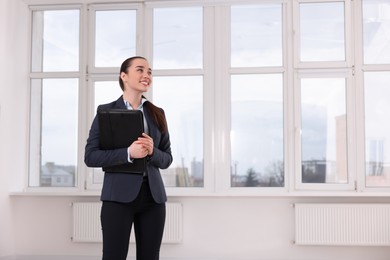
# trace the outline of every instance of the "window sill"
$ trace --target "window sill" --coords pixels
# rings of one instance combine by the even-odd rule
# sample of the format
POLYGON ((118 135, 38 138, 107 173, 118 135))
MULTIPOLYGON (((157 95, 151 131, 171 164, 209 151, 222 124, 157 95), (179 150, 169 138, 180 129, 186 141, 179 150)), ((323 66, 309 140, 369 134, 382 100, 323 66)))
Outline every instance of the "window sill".
MULTIPOLYGON (((325 197, 323 198, 332 197, 356 198, 363 197, 361 198, 379 197, 390 197, 390 191, 366 191, 362 192, 350 191, 292 191, 292 192, 277 190, 279 191, 258 191, 260 190, 236 191, 232 190, 215 192, 216 191, 210 191, 199 189, 193 190, 189 189, 183 190, 178 190, 176 189, 171 191, 167 190, 167 196, 172 198, 175 197, 277 197, 281 198, 308 197, 325 197)), ((100 197, 102 191, 98 190, 75 190, 71 191, 67 190, 54 190, 52 189, 48 190, 36 189, 38 190, 15 191, 9 193, 9 196, 16 197, 90 197, 100 197)))
POLYGON ((22 197, 24 196, 29 197, 40 196, 44 197, 46 196, 55 197, 85 197, 83 196, 88 197, 92 196, 93 197, 100 196, 100 191, 55 191, 51 190, 49 191, 45 191, 39 190, 41 191, 22 191, 10 192, 9 195, 12 196, 17 196, 22 197))

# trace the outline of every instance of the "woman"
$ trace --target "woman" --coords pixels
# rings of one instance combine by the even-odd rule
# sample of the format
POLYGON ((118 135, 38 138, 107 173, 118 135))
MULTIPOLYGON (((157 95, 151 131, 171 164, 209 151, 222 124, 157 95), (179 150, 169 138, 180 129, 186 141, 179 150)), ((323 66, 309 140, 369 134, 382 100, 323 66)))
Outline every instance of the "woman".
POLYGON ((137 260, 158 260, 163 233, 165 220, 165 203, 167 199, 159 169, 167 169, 172 162, 170 142, 164 111, 145 99, 143 93, 148 91, 152 82, 152 71, 146 59, 139 56, 126 59, 121 65, 119 81, 123 94, 119 99, 113 102, 99 106, 98 109, 137 109, 143 111, 145 132, 127 148, 108 150, 100 150, 99 145, 99 124, 97 116, 93 121, 85 149, 85 162, 88 167, 104 167, 127 163, 131 163, 133 159, 146 157, 148 161, 144 175, 124 173, 105 172, 101 198, 102 202, 101 221, 103 236, 103 260, 125 260, 128 252, 129 238, 133 222, 134 226, 137 254, 137 260))

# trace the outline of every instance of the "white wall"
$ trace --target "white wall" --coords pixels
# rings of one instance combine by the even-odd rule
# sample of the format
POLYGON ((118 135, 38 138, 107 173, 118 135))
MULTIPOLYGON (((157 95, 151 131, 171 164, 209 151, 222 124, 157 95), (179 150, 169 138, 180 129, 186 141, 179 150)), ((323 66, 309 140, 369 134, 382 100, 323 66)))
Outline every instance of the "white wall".
MULTIPOLYGON (((97 201, 99 197, 78 197, 8 196, 8 191, 20 185, 27 170, 28 98, 28 89, 26 85, 28 73, 28 37, 27 6, 20 0, 0 0, 0 7, 0 80, 0 210, 0 258, 13 255, 27 255, 31 256, 52 255, 49 260, 64 259, 53 256, 96 256, 98 260, 101 253, 101 243, 74 243, 70 240, 71 232, 71 212, 70 203, 74 201, 97 201)), ((161 254, 165 258, 223 260, 229 259, 242 260, 246 259, 289 260, 350 260, 389 260, 390 247, 310 247, 296 246, 290 243, 293 238, 294 230, 293 210, 290 205, 295 202, 390 202, 388 198, 349 199, 345 198, 305 198, 271 197, 171 197, 170 201, 178 201, 183 204, 184 230, 183 243, 175 245, 162 245, 161 254)), ((130 255, 134 257, 134 244, 130 250, 130 255)))
MULTIPOLYGON (((324 199, 316 198, 261 198, 257 197, 225 198, 202 197, 204 198, 170 198, 169 201, 179 201, 183 203, 184 233, 182 244, 166 244, 162 246, 161 253, 162 259, 199 260, 243 260, 247 259, 258 260, 353 260, 389 260, 390 247, 312 247, 298 246, 291 244, 294 233, 294 221, 292 203, 299 202, 325 201, 330 202, 353 202, 358 200, 353 199, 333 198, 324 199)), ((101 243, 74 243, 70 241, 71 231, 71 216, 70 201, 94 201, 98 198, 36 197, 13 197, 12 202, 16 241, 16 253, 20 255, 80 255, 95 256, 97 260, 101 251, 101 243)), ((360 200, 366 202, 386 202, 386 199, 373 198, 360 200)), ((134 256, 134 246, 132 244, 129 255, 134 256)))
MULTIPOLYGON (((11 211, 11 205, 9 199, 8 192, 11 175, 15 168, 8 162, 11 158, 15 161, 17 154, 9 138, 16 138, 13 134, 14 126, 11 113, 12 103, 11 99, 15 93, 11 88, 17 86, 17 81, 13 81, 11 75, 13 72, 14 63, 11 62, 12 56, 10 47, 13 41, 12 29, 13 25, 12 19, 13 5, 12 0, 0 1, 0 32, 2 36, 0 38, 0 97, 0 212, 0 257, 14 254, 14 238, 13 225, 11 211)), ((23 153, 17 161, 24 161, 23 153)))

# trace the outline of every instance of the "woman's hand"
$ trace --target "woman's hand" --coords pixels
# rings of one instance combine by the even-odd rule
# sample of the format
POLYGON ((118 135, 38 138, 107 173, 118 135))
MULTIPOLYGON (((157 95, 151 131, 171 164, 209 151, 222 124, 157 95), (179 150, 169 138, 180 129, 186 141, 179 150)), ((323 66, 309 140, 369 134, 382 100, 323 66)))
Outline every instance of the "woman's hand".
POLYGON ((130 145, 129 150, 130 154, 130 158, 136 159, 137 158, 143 158, 147 156, 147 155, 151 156, 153 153, 153 139, 149 136, 143 132, 142 137, 140 137, 130 145))
POLYGON ((147 150, 147 155, 151 156, 153 153, 154 144, 153 139, 149 136, 147 134, 143 133, 141 138, 140 136, 137 141, 138 141, 142 144, 143 148, 147 150))

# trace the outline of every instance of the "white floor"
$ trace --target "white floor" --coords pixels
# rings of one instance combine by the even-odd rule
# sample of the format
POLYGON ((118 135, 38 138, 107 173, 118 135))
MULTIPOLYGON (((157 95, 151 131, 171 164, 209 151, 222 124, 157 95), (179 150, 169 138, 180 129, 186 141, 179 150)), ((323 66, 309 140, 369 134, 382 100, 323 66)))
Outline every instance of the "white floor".
MULTIPOLYGON (((101 257, 97 256, 12 256, 8 257, 0 257, 0 260, 101 260, 101 257)), ((175 258, 160 258, 160 260, 283 260, 281 259, 274 259, 252 258, 241 259, 211 258, 182 258, 179 257, 175 258)), ((127 258, 127 260, 135 260, 135 258, 127 258)), ((317 258, 319 259, 312 259, 315 260, 325 260, 327 259, 323 259, 317 258)), ((300 259, 296 259, 294 260, 298 260, 300 259)), ((289 259, 292 260, 294 259, 289 259)))

